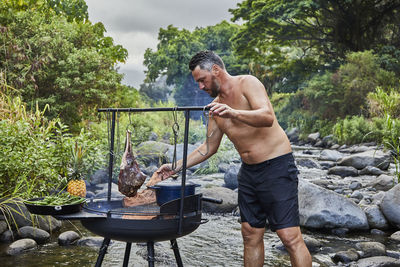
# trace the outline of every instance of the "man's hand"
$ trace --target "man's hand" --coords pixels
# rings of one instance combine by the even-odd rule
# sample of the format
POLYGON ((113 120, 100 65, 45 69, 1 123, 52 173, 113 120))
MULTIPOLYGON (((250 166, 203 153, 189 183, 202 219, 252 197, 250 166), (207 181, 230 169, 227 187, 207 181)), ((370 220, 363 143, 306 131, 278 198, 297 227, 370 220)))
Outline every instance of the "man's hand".
POLYGON ((209 107, 210 107, 210 116, 218 116, 224 118, 234 118, 235 116, 235 110, 225 104, 214 102, 213 102, 206 106, 209 107))
POLYGON ((160 175, 161 175, 162 180, 164 180, 168 178, 172 175, 176 173, 173 169, 172 171, 172 164, 163 164, 156 172, 160 175))

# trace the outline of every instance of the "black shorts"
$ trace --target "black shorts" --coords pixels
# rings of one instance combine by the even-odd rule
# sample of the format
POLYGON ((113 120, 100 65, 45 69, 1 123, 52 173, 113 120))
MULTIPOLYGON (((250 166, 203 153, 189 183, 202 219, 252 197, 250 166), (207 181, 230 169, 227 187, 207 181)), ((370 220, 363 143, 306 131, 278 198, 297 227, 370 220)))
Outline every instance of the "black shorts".
POLYGON ((238 201, 240 210, 241 222, 248 222, 252 227, 261 228, 265 228, 267 218, 272 231, 276 230, 299 225, 298 196, 298 171, 292 153, 286 154, 261 163, 250 165, 243 162, 238 175, 238 201))

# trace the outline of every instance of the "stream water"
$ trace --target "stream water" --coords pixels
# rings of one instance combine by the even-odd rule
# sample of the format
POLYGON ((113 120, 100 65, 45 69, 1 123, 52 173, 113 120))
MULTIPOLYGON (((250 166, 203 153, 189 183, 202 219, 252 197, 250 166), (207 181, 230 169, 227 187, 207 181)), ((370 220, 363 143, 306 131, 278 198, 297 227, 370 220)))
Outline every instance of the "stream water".
MULTIPOLYGON (((208 266, 212 267, 223 266, 243 266, 242 252, 243 248, 238 217, 230 215, 215 215, 203 214, 203 217, 209 219, 209 222, 202 225, 194 232, 177 240, 184 266, 208 266)), ((53 234, 53 239, 45 245, 40 245, 38 249, 16 256, 5 256, 6 245, 0 245, 0 266, 7 267, 23 266, 30 267, 65 266, 94 266, 98 255, 98 248, 93 248, 77 246, 62 247, 57 244, 57 234, 53 234)), ((397 244, 392 243, 384 236, 374 236, 367 233, 358 234, 341 237, 319 232, 310 232, 304 229, 303 234, 305 238, 311 237, 320 241, 322 245, 319 251, 312 253, 314 266, 332 266, 330 258, 335 252, 348 249, 354 246, 356 242, 365 241, 378 241, 386 244, 387 250, 398 250, 397 244)), ((267 230, 264 237, 265 245, 265 266, 274 266, 278 267, 291 266, 288 254, 281 248, 281 244, 275 233, 267 230)), ((174 255, 170 247, 169 241, 155 243, 155 251, 156 261, 155 266, 162 267, 176 266, 174 255)), ((104 259, 102 266, 122 266, 126 243, 113 240, 104 259)), ((146 244, 132 244, 129 266, 138 267, 147 266, 147 249, 146 244)), ((79 222, 74 222, 83 236, 92 236, 92 234, 82 227, 79 222)), ((64 224, 62 231, 71 230, 78 230, 71 225, 64 224)))

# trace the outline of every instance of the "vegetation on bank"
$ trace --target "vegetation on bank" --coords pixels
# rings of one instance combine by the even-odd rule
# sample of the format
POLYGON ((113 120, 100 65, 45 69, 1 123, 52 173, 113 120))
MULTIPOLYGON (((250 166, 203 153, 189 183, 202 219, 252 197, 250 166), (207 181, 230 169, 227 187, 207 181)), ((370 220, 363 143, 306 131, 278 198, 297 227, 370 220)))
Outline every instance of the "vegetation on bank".
MULTIPOLYGON (((332 134, 339 144, 371 142, 383 144, 393 152, 393 159, 398 167, 400 160, 400 28, 398 0, 387 1, 378 5, 356 1, 324 1, 318 0, 286 1, 250 0, 242 1, 236 9, 230 10, 234 20, 242 20, 243 24, 239 25, 223 21, 215 25, 192 30, 179 29, 171 25, 159 31, 159 43, 156 50, 147 49, 145 54, 146 80, 139 90, 121 84, 122 74, 118 73, 117 64, 126 61, 128 51, 105 35, 106 29, 101 23, 90 23, 85 0, 5 0, 0 3, 0 197, 20 195, 24 197, 39 196, 65 187, 71 161, 71 149, 77 143, 86 148, 84 176, 89 177, 94 171, 107 165, 110 116, 96 111, 100 107, 131 107, 204 105, 211 101, 208 95, 199 93, 187 67, 190 57, 199 50, 208 49, 216 51, 225 61, 227 70, 233 75, 249 73, 259 78, 264 84, 273 104, 279 121, 284 129, 298 127, 303 137, 318 130, 323 136, 332 134), (155 83, 161 78, 167 79, 164 86, 155 83)), ((122 154, 126 129, 132 130, 134 145, 147 140, 155 132, 159 140, 164 139, 174 142, 172 113, 159 113, 124 114, 117 115, 116 150, 116 163, 122 154)), ((205 127, 201 119, 190 123, 190 143, 204 141, 205 127)), ((231 147, 230 142, 223 142, 223 146, 215 158, 210 159, 208 169, 198 171, 203 173, 215 171, 219 160, 224 158, 231 147)), ((184 118, 179 112, 177 122, 181 126, 177 142, 182 142, 184 118)))

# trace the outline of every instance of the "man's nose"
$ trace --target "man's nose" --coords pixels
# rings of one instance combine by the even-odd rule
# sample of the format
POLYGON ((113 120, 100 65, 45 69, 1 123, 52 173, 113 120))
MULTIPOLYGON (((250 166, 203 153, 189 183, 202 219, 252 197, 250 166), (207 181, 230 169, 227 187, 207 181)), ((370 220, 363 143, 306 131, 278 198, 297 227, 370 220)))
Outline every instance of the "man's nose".
POLYGON ((202 90, 203 90, 205 86, 204 85, 203 83, 199 83, 199 89, 202 90))

